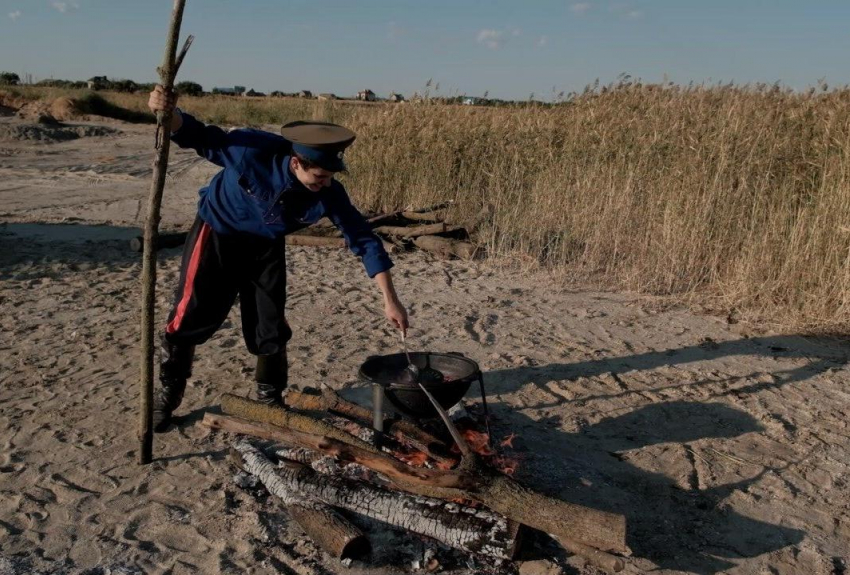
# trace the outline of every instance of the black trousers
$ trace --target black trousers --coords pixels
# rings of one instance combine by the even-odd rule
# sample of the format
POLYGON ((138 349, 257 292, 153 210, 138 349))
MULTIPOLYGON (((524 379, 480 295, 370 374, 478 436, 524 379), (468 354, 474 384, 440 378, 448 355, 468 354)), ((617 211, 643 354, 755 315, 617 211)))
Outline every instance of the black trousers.
POLYGON ((243 337, 249 352, 255 355, 268 355, 283 352, 292 332, 285 318, 286 275, 284 238, 270 239, 248 234, 225 235, 217 233, 198 217, 192 226, 184 248, 179 284, 176 291, 174 307, 169 315, 164 337, 168 343, 178 346, 192 346, 202 344, 212 336, 225 320, 238 295, 241 309, 243 337))

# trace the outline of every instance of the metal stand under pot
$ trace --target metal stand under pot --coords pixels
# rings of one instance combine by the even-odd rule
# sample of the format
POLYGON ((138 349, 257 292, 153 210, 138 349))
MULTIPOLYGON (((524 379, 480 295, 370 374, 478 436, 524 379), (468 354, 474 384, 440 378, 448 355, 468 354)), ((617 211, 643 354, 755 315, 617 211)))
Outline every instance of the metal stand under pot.
MULTIPOLYGON (((440 417, 434 407, 419 386, 419 382, 413 380, 408 369, 408 358, 402 353, 387 355, 371 356, 360 366, 359 375, 362 380, 372 384, 373 424, 376 431, 383 432, 383 397, 385 396, 399 412, 415 420, 440 417)), ((428 380, 420 382, 444 410, 449 410, 461 400, 474 382, 478 380, 488 437, 490 435, 488 410, 482 372, 476 362, 457 352, 446 353, 412 352, 409 360, 421 371, 439 371, 443 376, 441 381, 428 380)))

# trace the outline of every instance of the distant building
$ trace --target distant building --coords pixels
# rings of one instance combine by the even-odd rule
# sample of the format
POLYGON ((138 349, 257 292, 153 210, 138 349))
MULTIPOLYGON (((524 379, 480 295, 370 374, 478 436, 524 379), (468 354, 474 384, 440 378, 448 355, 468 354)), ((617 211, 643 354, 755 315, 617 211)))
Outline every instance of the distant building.
POLYGON ((357 95, 357 99, 363 101, 368 101, 372 102, 377 100, 375 93, 369 89, 360 91, 357 95))
POLYGON ((87 81, 87 85, 88 89, 94 90, 98 90, 105 89, 109 86, 110 82, 106 76, 96 76, 91 78, 87 81))
POLYGON ((392 92, 394 93, 391 93, 388 99, 391 102, 405 102, 404 98, 402 94, 396 93, 392 92))
POLYGON ((322 93, 318 95, 318 100, 337 100, 338 98, 335 94, 331 93, 322 93))
POLYGON ((298 93, 298 97, 303 98, 312 98, 313 96, 311 91, 307 90, 302 90, 298 93))
POLYGON ((481 103, 482 99, 475 97, 466 97, 462 100, 462 104, 467 105, 477 105, 481 103))

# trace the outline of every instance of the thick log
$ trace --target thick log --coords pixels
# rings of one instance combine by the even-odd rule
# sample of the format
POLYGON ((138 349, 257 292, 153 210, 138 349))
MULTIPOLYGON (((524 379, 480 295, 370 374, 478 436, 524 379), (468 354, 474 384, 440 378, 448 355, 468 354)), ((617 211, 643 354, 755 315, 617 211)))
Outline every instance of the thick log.
MULTIPOLYGON (((326 385, 319 395, 293 390, 286 392, 286 405, 298 410, 320 412, 324 411, 333 412, 358 421, 362 424, 369 425, 372 421, 373 413, 366 408, 346 400, 341 397, 326 385)), ((407 445, 425 453, 434 460, 446 466, 453 466, 457 463, 457 459, 446 455, 448 448, 442 441, 407 421, 406 420, 384 420, 384 433, 395 437, 400 443, 407 445)))
POLYGON ((277 468, 257 449, 242 440, 233 447, 241 454, 244 468, 259 478, 272 495, 296 491, 310 498, 373 518, 408 531, 429 537, 456 549, 501 559, 512 559, 517 549, 518 525, 497 514, 431 498, 384 490, 361 482, 351 481, 332 476, 323 476, 300 464, 290 463, 277 468))
MULTIPOLYGON (((346 242, 344 238, 338 237, 317 236, 304 234, 291 234, 286 237, 286 244, 294 246, 321 247, 334 248, 341 249, 346 247, 346 242)), ((382 239, 382 245, 387 253, 395 253, 399 249, 397 245, 382 239)))
POLYGON ((453 256, 466 260, 470 260, 474 258, 478 250, 474 244, 457 240, 429 235, 415 238, 413 243, 419 248, 446 258, 453 256))
POLYGON ((445 220, 446 212, 444 209, 426 212, 408 211, 402 211, 401 216, 409 220, 415 221, 438 222, 445 220))
MULTIPOLYGON (((279 489, 275 494, 285 504, 290 515, 313 541, 326 552, 338 559, 359 558, 369 553, 371 549, 370 542, 360 530, 338 514, 329 505, 314 499, 310 499, 291 489, 279 489)), ((241 454, 236 453, 231 455, 231 460, 242 470, 254 474, 244 466, 241 454)))
POLYGON ((327 553, 338 559, 359 558, 368 554, 371 549, 370 541, 360 530, 338 514, 329 506, 325 504, 313 506, 296 505, 287 505, 289 514, 302 528, 309 537, 327 553))
MULTIPOLYGON (((377 453, 377 449, 367 442, 361 440, 327 423, 299 413, 270 406, 231 394, 224 394, 221 399, 221 407, 223 412, 247 420, 266 423, 304 433, 335 439, 347 444, 355 446, 370 452, 377 453)), ((309 444, 304 447, 313 448, 309 444)))
POLYGON ((382 226, 378 227, 373 230, 376 234, 388 235, 400 238, 417 238, 421 236, 427 236, 444 233, 452 232, 462 229, 458 226, 448 226, 443 222, 439 223, 415 226, 382 226))
POLYGON ((374 226, 385 221, 391 220, 399 217, 406 213, 428 213, 444 209, 452 205, 453 201, 447 201, 423 208, 402 210, 380 214, 367 218, 367 222, 374 226))
MULTIPOLYGON (((445 499, 452 499, 461 492, 456 489, 464 481, 469 481, 468 477, 452 471, 447 472, 423 468, 414 468, 371 448, 367 449, 335 439, 319 435, 292 430, 267 423, 251 421, 242 418, 206 413, 202 421, 203 425, 210 428, 281 442, 286 444, 320 452, 346 462, 358 463, 389 478, 396 484, 405 486, 410 491, 416 494, 415 487, 408 486, 418 484, 430 490, 442 487, 448 488, 445 499)), ((350 437, 354 444, 360 441, 350 437)))
POLYGON ((303 415, 293 420, 293 414, 234 396, 225 395, 244 404, 259 406, 254 409, 244 409, 237 413, 231 412, 223 397, 222 406, 223 412, 287 428, 287 420, 301 424, 299 431, 326 435, 344 445, 330 445, 326 438, 313 436, 309 444, 295 444, 340 457, 351 455, 345 444, 361 448, 359 453, 368 452, 372 461, 358 457, 357 462, 387 475, 401 488, 416 494, 450 500, 465 499, 476 501, 501 514, 530 527, 549 533, 563 541, 573 541, 605 552, 628 553, 625 541, 625 518, 621 515, 597 510, 545 496, 530 489, 498 471, 479 463, 474 455, 464 459, 459 470, 443 471, 413 468, 397 462, 405 471, 387 464, 388 459, 371 446, 322 422, 313 420, 313 424, 304 424, 303 419, 312 419, 303 415), (379 462, 388 469, 373 468, 372 462, 379 462), (334 434, 324 434, 318 429, 330 428, 334 434), (269 412, 273 412, 268 419, 257 419, 269 412))

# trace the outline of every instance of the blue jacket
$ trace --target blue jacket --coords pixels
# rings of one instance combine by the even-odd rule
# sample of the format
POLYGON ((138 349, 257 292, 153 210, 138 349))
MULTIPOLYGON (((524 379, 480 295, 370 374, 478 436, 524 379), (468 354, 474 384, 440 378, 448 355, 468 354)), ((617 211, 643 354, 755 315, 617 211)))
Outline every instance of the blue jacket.
POLYGON ((218 127, 204 124, 188 114, 182 113, 183 125, 170 138, 181 148, 192 148, 201 156, 222 168, 200 192, 198 211, 199 217, 220 234, 247 233, 270 238, 280 237, 308 226, 326 216, 340 229, 351 251, 361 259, 368 275, 372 277, 391 268, 393 264, 380 241, 362 215, 352 204, 342 184, 333 179, 331 186, 318 192, 307 190, 289 170, 289 142, 280 136, 259 130, 240 129, 227 132, 218 127))

